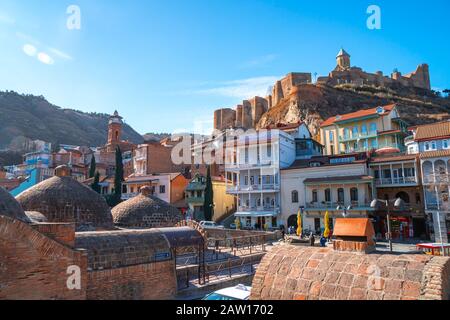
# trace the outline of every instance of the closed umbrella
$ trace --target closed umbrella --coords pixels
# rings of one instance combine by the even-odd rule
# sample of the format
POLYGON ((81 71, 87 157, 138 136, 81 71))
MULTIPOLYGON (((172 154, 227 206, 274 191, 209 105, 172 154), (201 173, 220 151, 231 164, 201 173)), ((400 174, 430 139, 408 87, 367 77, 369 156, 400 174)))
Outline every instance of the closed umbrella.
POLYGON ((325 215, 325 222, 324 220, 325 226, 324 237, 327 238, 330 236, 330 231, 331 233, 329 222, 330 218, 329 220, 329 212, 327 211, 325 215))
POLYGON ((297 217, 297 226, 298 224, 297 232, 297 236, 301 237, 302 233, 302 219, 301 212, 299 209, 297 217))

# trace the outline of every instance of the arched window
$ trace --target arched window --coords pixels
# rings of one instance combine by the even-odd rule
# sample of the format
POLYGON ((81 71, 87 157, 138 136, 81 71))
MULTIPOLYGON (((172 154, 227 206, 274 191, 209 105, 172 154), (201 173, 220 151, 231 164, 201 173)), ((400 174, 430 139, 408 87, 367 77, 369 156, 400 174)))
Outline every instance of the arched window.
POLYGON ((325 192, 325 201, 327 202, 331 202, 331 191, 330 189, 326 189, 325 192))
POLYGON ((292 191, 292 203, 298 203, 299 201, 299 196, 298 191, 292 191))
POLYGON ((396 194, 396 199, 400 198, 401 199, 407 204, 411 203, 410 202, 410 198, 408 193, 404 192, 400 192, 396 194))
POLYGON ((358 202, 359 200, 358 189, 356 188, 351 188, 350 192, 351 196, 351 201, 354 202, 358 202))

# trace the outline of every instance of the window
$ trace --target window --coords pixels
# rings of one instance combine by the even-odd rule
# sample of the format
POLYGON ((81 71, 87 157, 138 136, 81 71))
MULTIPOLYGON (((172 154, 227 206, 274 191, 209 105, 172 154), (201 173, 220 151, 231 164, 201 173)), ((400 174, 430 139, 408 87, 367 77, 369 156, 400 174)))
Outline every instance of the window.
POLYGON ((318 201, 318 194, 317 190, 313 190, 312 193, 312 203, 317 203, 318 201))
POLYGON ((375 149, 378 147, 378 143, 376 139, 373 139, 371 142, 371 147, 375 149))
POLYGON ((358 127, 354 127, 352 131, 352 134, 353 138, 357 137, 359 133, 359 131, 358 127))
POLYGON ((364 123, 361 127, 361 132, 363 135, 367 135, 368 131, 367 130, 367 125, 365 124, 364 123))
POLYGON ((350 132, 348 128, 345 128, 344 131, 344 138, 346 139, 350 138, 350 132))
POLYGON ((436 141, 432 141, 430 142, 426 142, 425 145, 425 151, 437 150, 436 149, 436 141))
POLYGON ((329 139, 330 143, 334 143, 334 132, 333 131, 329 131, 329 139))
POLYGON ((325 201, 327 202, 331 202, 331 191, 330 189, 326 189, 325 192, 325 201))
POLYGON ((161 185, 159 188, 159 193, 161 194, 165 194, 166 192, 166 186, 165 185, 161 185))
POLYGON ((449 149, 450 148, 449 141, 447 140, 443 140, 442 145, 443 143, 443 148, 445 149, 449 149))
POLYGON ((293 191, 292 194, 292 203, 298 203, 299 201, 299 196, 298 191, 293 191))
POLYGON ((338 191, 338 201, 340 204, 344 204, 345 200, 344 194, 344 190, 343 188, 339 188, 338 191))
POLYGON ((270 158, 272 157, 272 145, 270 144, 268 145, 267 146, 267 157, 270 158))
POLYGON ((373 134, 377 132, 377 124, 375 123, 371 123, 370 126, 370 133, 373 134))
POLYGON ((248 176, 244 176, 244 185, 248 185, 248 176))
POLYGON ((351 197, 351 201, 354 202, 358 202, 359 199, 358 190, 357 188, 352 188, 350 191, 351 197))

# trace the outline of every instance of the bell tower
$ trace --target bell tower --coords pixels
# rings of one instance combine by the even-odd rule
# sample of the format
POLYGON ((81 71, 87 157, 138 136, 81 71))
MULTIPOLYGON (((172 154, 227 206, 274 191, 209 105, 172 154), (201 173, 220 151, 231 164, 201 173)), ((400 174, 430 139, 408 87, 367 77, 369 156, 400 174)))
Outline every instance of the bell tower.
POLYGON ((338 54, 336 58, 337 60, 337 69, 344 70, 346 70, 350 68, 351 66, 351 62, 350 60, 351 56, 343 49, 341 49, 338 54))
POLYGON ((118 145, 121 140, 122 126, 123 122, 122 120, 123 118, 119 115, 117 111, 115 111, 113 115, 109 117, 108 132, 108 145, 118 145))

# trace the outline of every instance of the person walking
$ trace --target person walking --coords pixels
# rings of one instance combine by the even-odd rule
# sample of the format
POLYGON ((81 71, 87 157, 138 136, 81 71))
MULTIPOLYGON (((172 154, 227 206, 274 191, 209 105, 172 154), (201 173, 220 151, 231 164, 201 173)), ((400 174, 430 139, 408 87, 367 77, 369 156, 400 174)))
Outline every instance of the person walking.
POLYGON ((313 234, 313 232, 311 232, 310 237, 310 244, 313 248, 315 245, 315 238, 313 234))

